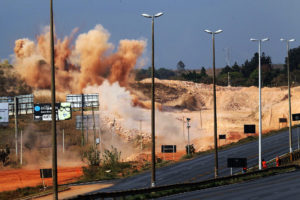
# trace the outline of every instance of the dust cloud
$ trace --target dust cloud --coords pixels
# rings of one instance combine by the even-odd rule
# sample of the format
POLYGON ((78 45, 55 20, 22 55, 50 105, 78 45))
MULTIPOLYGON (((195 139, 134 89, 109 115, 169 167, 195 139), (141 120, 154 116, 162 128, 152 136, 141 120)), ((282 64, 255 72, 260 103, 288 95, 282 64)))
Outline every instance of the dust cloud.
MULTIPOLYGON (((71 34, 63 39, 59 39, 55 36, 55 55, 56 77, 56 87, 59 92, 64 92, 81 93, 84 88, 89 85, 101 85, 104 79, 108 79, 110 83, 118 82, 122 86, 126 86, 128 82, 129 72, 134 68, 142 54, 146 45, 145 40, 121 40, 116 52, 113 52, 115 46, 109 40, 110 36, 109 32, 100 25, 96 25, 95 28, 86 33, 82 33, 77 37, 74 45, 71 44, 78 29, 74 29, 71 34)), ((50 75, 50 45, 49 28, 45 28, 44 32, 36 38, 36 42, 25 38, 16 40, 14 51, 15 52, 14 65, 17 72, 26 82, 27 84, 36 89, 49 89, 51 85, 50 75)))

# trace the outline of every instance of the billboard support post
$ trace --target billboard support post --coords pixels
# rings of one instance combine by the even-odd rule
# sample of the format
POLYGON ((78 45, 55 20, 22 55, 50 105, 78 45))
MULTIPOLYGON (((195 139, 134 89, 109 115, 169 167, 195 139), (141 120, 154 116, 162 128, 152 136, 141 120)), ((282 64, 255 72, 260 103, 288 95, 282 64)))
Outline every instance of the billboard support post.
POLYGON ((15 122, 15 149, 16 157, 18 157, 18 98, 16 97, 14 97, 14 106, 15 122))
POLYGON ((20 163, 22 166, 22 162, 23 158, 22 160, 23 156, 23 134, 21 129, 21 136, 20 141, 21 139, 20 144, 21 142, 20 147, 20 163))
POLYGON ((95 141, 93 143, 95 149, 96 147, 96 135, 95 122, 94 110, 92 106, 92 110, 93 122, 93 131, 94 137, 93 141, 95 141))
POLYGON ((81 117, 82 121, 81 128, 81 146, 84 146, 84 128, 83 125, 84 127, 83 122, 83 118, 84 112, 83 114, 84 108, 84 94, 81 94, 81 117))
POLYGON ((64 130, 63 128, 62 135, 62 141, 63 145, 62 143, 63 149, 63 154, 65 151, 64 138, 64 130))

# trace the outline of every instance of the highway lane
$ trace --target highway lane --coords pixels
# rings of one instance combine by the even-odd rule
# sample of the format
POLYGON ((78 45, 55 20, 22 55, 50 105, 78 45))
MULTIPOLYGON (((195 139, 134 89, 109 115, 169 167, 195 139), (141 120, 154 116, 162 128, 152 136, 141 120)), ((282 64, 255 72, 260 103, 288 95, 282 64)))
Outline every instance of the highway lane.
POLYGON ((293 200, 300 200, 300 171, 286 173, 268 177, 259 179, 237 184, 233 184, 224 186, 211 188, 173 195, 165 197, 159 198, 160 199, 168 200, 183 199, 219 200, 229 199, 232 200, 254 200, 258 199, 265 200, 280 200, 284 199, 293 200))
MULTIPOLYGON (((188 161, 177 163, 173 165, 160 168, 156 170, 156 185, 162 185, 173 184, 177 183, 198 181, 210 179, 214 177, 214 154, 207 154, 188 161)), ((230 175, 230 169, 227 168, 227 157, 248 157, 248 167, 250 167, 258 164, 258 142, 254 141, 249 143, 233 147, 229 149, 220 151, 219 154, 219 176, 226 176, 230 175)), ((281 155, 289 151, 288 136, 288 131, 285 131, 262 139, 262 157, 266 160, 272 159, 278 155, 281 155)), ((114 186, 100 190, 104 192, 150 187, 151 174, 149 171, 132 177, 122 179, 114 186)), ((294 129, 293 134, 294 139, 293 148, 297 149, 297 138, 296 129, 294 129)), ((241 169, 234 169, 233 172, 241 171, 241 169)))

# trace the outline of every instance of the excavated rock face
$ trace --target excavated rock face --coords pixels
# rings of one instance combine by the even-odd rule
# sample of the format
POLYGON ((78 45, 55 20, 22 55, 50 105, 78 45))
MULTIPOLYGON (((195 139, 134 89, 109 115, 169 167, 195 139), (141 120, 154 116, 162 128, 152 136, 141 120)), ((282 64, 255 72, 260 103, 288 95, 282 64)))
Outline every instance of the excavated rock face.
MULTIPOLYGON (((168 80, 163 80, 155 79, 156 91, 156 103, 162 105, 161 111, 166 112, 178 119, 189 116, 194 124, 192 125, 191 132, 194 136, 194 143, 196 143, 196 148, 203 149, 209 148, 209 143, 213 141, 211 137, 213 130, 213 96, 212 85, 202 84, 184 81, 168 80)), ((243 128, 244 124, 258 124, 258 87, 226 87, 216 86, 217 96, 218 133, 227 134, 227 142, 237 141, 248 136, 243 133, 243 128)), ((285 124, 279 125, 278 118, 286 117, 288 112, 288 107, 287 88, 270 88, 264 87, 262 90, 262 108, 263 132, 280 128, 287 125, 285 124)), ((139 101, 146 102, 150 105, 151 97, 151 79, 144 79, 144 80, 130 84, 129 90, 139 101)), ((300 112, 300 101, 297 100, 300 95, 300 87, 292 88, 292 108, 295 113, 300 112)), ((184 123, 181 119, 173 124, 184 123)))

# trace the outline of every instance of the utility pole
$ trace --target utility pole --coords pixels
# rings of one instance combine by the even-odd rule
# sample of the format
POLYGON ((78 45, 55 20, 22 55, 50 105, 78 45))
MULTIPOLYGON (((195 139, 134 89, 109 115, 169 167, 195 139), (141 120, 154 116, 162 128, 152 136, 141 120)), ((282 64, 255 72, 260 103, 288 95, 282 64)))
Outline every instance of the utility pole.
POLYGON ((57 175, 57 145, 56 124, 56 115, 55 104, 56 100, 55 91, 55 67, 54 54, 55 56, 54 48, 54 44, 53 17, 53 0, 50 0, 50 45, 51 51, 50 49, 51 55, 51 92, 52 120, 52 166, 53 194, 53 198, 54 200, 58 200, 58 194, 57 175))

